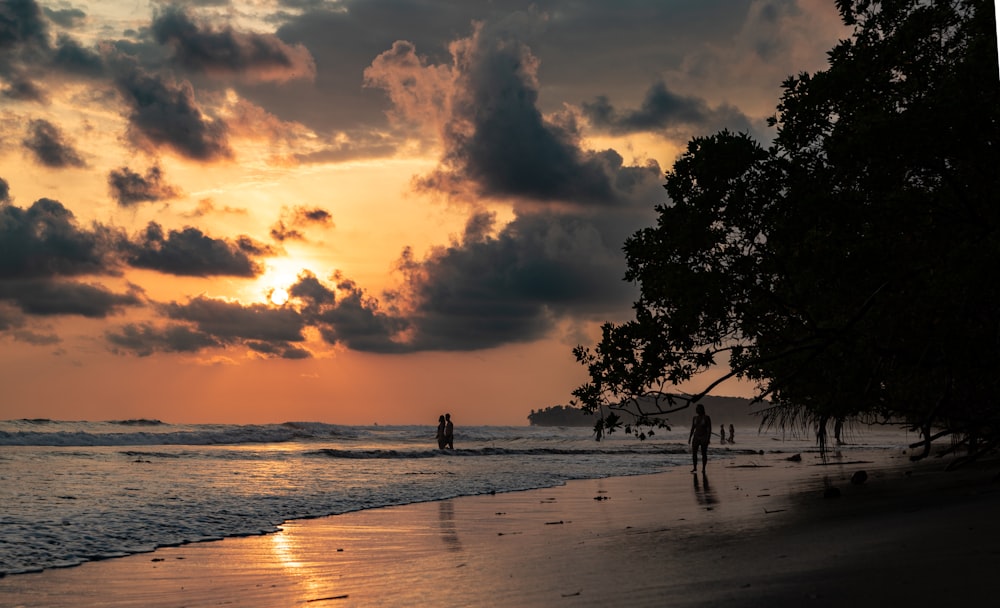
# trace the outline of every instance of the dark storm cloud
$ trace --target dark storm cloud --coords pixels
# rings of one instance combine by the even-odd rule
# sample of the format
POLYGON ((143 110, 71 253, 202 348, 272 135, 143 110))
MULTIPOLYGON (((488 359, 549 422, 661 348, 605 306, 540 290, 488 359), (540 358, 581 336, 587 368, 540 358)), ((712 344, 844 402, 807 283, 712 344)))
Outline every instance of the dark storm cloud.
POLYGON ((122 236, 115 232, 96 223, 88 229, 79 226, 73 213, 57 201, 42 197, 26 209, 10 205, 0 205, 0 280, 107 274, 114 272, 116 265, 113 254, 122 236))
POLYGON ((37 3, 33 0, 8 0, 0 4, 0 78, 5 84, 0 92, 6 97, 18 100, 32 100, 39 101, 45 98, 44 92, 32 80, 29 66, 44 60, 50 52, 47 23, 37 3))
POLYGON ((171 47, 173 51, 173 61, 189 70, 211 74, 231 74, 244 75, 257 80, 272 81, 286 81, 292 79, 312 78, 315 73, 314 61, 308 50, 302 45, 289 45, 274 35, 234 31, 231 27, 213 28, 207 24, 196 23, 183 9, 169 8, 153 20, 151 31, 157 42, 171 47))
POLYGON ((400 334, 408 328, 409 322, 395 312, 381 310, 378 301, 368 295, 350 279, 338 278, 336 302, 316 309, 310 317, 310 322, 318 327, 324 340, 332 344, 342 344, 350 349, 367 352, 388 353, 408 352, 414 350, 412 346, 405 343, 399 339, 400 334))
POLYGON ((57 281, 45 279, 24 279, 22 280, 0 280, 0 300, 5 300, 17 306, 24 312, 31 315, 77 315, 92 318, 104 318, 110 315, 123 312, 125 307, 141 306, 145 303, 137 288, 122 294, 112 292, 103 285, 70 281, 57 281))
POLYGON ((105 331, 105 338, 111 345, 112 352, 119 354, 131 353, 141 357, 149 356, 156 352, 179 353, 193 353, 208 348, 223 346, 223 344, 210 335, 193 329, 184 324, 173 324, 163 328, 158 328, 149 323, 125 324, 120 329, 105 331))
POLYGON ((252 258, 272 252, 265 246, 261 245, 246 237, 241 237, 234 241, 209 237, 195 227, 187 227, 182 230, 170 230, 166 235, 159 224, 151 221, 144 232, 125 246, 127 263, 133 267, 150 269, 169 274, 184 276, 227 276, 254 277, 261 273, 261 266, 252 258))
MULTIPOLYGON (((592 151, 581 148, 581 135, 573 119, 564 115, 558 121, 546 119, 538 107, 537 60, 512 29, 480 25, 470 38, 455 43, 454 84, 442 134, 446 150, 438 170, 420 180, 422 187, 452 194, 467 193, 471 186, 475 197, 508 197, 547 202, 611 205, 632 201, 638 193, 650 191, 661 173, 657 164, 625 165, 622 156, 613 150, 592 151)), ((411 104, 414 92, 433 103, 435 96, 425 94, 415 79, 440 80, 439 67, 414 68, 428 63, 417 56, 415 47, 407 42, 396 42, 391 50, 380 55, 365 74, 370 84, 386 88, 400 109, 418 119, 420 108, 411 104)), ((433 87, 434 81, 423 85, 423 90, 433 87)))
POLYGON ((27 136, 22 141, 22 145, 31 152, 34 158, 38 163, 52 168, 81 167, 87 166, 85 161, 66 138, 58 127, 43 119, 30 120, 27 136))
POLYGON ((546 335, 560 318, 595 316, 620 307, 634 297, 633 289, 621 280, 624 269, 620 256, 618 235, 603 234, 596 219, 557 214, 534 213, 521 216, 503 228, 496 237, 474 237, 482 232, 482 218, 472 218, 466 232, 466 241, 436 251, 423 260, 416 260, 409 254, 404 255, 400 266, 408 278, 407 290, 417 304, 410 317, 413 327, 412 347, 421 350, 473 350, 538 339, 546 335))
POLYGON ((42 11, 34 0, 11 0, 0 4, 0 79, 3 83, 2 95, 12 99, 26 101, 45 101, 47 97, 46 90, 35 82, 35 77, 46 75, 50 69, 56 69, 66 73, 92 77, 100 76, 104 73, 103 61, 98 53, 84 48, 76 41, 64 33, 59 34, 55 47, 51 44, 48 28, 48 19, 67 27, 84 18, 83 12, 76 9, 54 11, 47 8, 42 11))
POLYGON ((108 176, 108 182, 112 195, 121 207, 128 207, 143 202, 153 202, 173 198, 179 195, 178 189, 165 182, 163 176, 162 171, 157 164, 147 169, 145 176, 131 170, 126 166, 111 171, 108 176))
POLYGON ((691 48, 706 44, 728 44, 738 32, 752 0, 657 0, 507 0, 500 2, 453 0, 345 0, 334 2, 307 0, 285 0, 284 5, 297 10, 280 15, 284 22, 275 34, 287 43, 303 43, 316 58, 316 84, 291 82, 288 89, 257 87, 243 91, 250 99, 280 116, 292 116, 320 132, 352 129, 360 123, 381 126, 388 103, 376 90, 358 88, 359 76, 372 60, 399 40, 409 40, 435 63, 450 61, 447 44, 468 30, 473 21, 496 21, 517 12, 539 15, 540 26, 530 45, 541 60, 540 75, 543 86, 559 91, 559 95, 543 95, 547 112, 558 110, 564 100, 583 100, 650 80, 649 65, 675 66, 691 48), (671 23, 683 23, 685 27, 671 28, 671 23))
POLYGON ((606 96, 598 96, 594 102, 583 104, 583 113, 595 127, 605 129, 617 134, 641 132, 653 132, 671 128, 686 127, 696 130, 720 129, 726 127, 738 131, 750 130, 751 120, 730 105, 712 110, 702 98, 679 95, 668 90, 664 82, 657 82, 648 91, 640 107, 635 110, 617 111, 606 96))
POLYGON ((422 260, 405 251, 400 266, 406 285, 396 296, 408 303, 403 345, 410 350, 475 350, 544 338, 564 319, 595 318, 628 305, 635 291, 621 280, 625 267, 621 247, 624 238, 650 221, 653 206, 662 196, 659 165, 627 165, 616 150, 591 151, 583 148, 581 131, 569 112, 546 117, 539 108, 538 60, 521 38, 523 28, 516 22, 478 25, 471 37, 455 42, 450 78, 442 78, 442 67, 416 55, 415 46, 402 41, 375 60, 366 75, 371 83, 385 88, 406 119, 438 115, 446 150, 438 169, 420 181, 421 187, 464 196, 515 197, 515 219, 493 236, 493 219, 483 212, 471 214, 462 241, 434 250, 422 260), (437 103, 442 91, 450 96, 449 103, 437 103))
POLYGON ((303 329, 305 325, 302 315, 291 307, 276 308, 261 304, 244 305, 239 303, 200 297, 195 297, 185 304, 173 302, 161 306, 165 315, 175 321, 183 321, 193 323, 198 330, 221 341, 250 340, 262 342, 300 342, 304 340, 303 329))
POLYGON ((61 9, 52 9, 45 7, 43 10, 46 17, 54 23, 65 28, 71 28, 77 25, 86 19, 86 13, 82 10, 73 8, 61 9))
POLYGON ((224 121, 211 119, 203 113, 196 101, 192 86, 186 82, 177 83, 159 75, 148 73, 126 61, 119 61, 115 68, 115 85, 129 107, 130 136, 133 142, 141 147, 154 147, 165 146, 182 155, 193 160, 211 161, 232 157, 232 152, 228 140, 228 129, 224 121))
POLYGON ((9 186, 8 182, 0 176, 0 204, 10 203, 11 201, 9 186))
POLYGON ((38 4, 33 0, 6 0, 0 7, 0 49, 7 49, 22 45, 30 45, 45 46, 47 42, 47 26, 38 4))
MULTIPOLYGON (((68 281, 65 277, 115 274, 118 267, 115 251, 122 238, 121 234, 97 224, 89 228, 81 228, 70 211, 57 201, 42 198, 26 210, 6 203, 0 206, 0 300, 1 308, 8 311, 12 305, 21 313, 34 316, 77 315, 92 318, 102 318, 122 312, 126 307, 143 306, 144 300, 140 290, 134 286, 125 293, 116 293, 99 284, 68 281)), ((52 337, 37 334, 42 343, 50 343, 52 337)), ((32 342, 31 334, 21 334, 19 339, 32 342)))
POLYGON ((51 62, 53 66, 68 73, 82 76, 97 77, 103 76, 105 72, 104 61, 100 54, 84 47, 73 38, 63 34, 58 37, 57 43, 51 58, 51 62))

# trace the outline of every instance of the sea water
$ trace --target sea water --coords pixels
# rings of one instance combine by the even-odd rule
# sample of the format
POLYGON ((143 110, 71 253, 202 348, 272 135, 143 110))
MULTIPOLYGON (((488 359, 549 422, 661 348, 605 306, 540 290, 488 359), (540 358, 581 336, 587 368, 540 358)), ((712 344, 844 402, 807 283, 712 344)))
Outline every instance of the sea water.
MULTIPOLYGON (((269 425, 179 425, 150 420, 75 422, 43 420, 0 421, 0 576, 67 566, 192 542, 275 532, 285 520, 333 515, 358 510, 471 495, 557 486, 573 479, 646 474, 691 464, 686 428, 658 432, 646 441, 618 432, 596 442, 589 428, 545 427, 458 427, 454 450, 437 450, 433 426, 350 426, 293 422, 269 425)), ((740 429, 736 444, 719 445, 717 438, 710 450, 710 459, 770 451, 815 451, 814 439, 740 429)), ((900 432, 863 435, 853 448, 897 448, 905 441, 900 432)))

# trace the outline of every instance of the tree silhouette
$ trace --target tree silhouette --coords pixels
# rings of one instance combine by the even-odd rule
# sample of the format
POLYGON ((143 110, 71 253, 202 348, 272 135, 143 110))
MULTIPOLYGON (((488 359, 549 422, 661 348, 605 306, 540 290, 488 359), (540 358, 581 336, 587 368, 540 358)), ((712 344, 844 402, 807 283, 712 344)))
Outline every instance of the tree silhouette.
POLYGON ((751 380, 771 403, 763 422, 783 426, 802 424, 814 428, 823 446, 828 422, 900 422, 922 432, 923 457, 934 439, 953 434, 970 458, 997 447, 1000 440, 1000 284, 1000 207, 998 199, 1000 84, 993 5, 985 0, 837 0, 837 8, 853 34, 830 51, 827 70, 787 78, 772 124, 778 133, 768 149, 747 135, 724 132, 693 139, 665 178, 669 201, 657 207, 658 222, 626 240, 627 279, 641 286, 633 321, 604 325, 600 344, 573 350, 591 378, 573 394, 587 411, 626 409, 652 395, 656 413, 677 411, 700 397, 668 398, 669 389, 716 365, 728 366, 726 376, 751 380))

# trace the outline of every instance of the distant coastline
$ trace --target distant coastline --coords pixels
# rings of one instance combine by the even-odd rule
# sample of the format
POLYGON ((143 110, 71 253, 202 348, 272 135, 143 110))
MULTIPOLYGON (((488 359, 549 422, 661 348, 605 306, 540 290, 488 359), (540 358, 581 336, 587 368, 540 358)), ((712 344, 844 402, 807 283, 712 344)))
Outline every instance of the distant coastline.
MULTIPOLYGON (((704 405, 709 415, 717 422, 726 424, 753 421, 756 425, 760 421, 759 412, 767 407, 768 403, 755 403, 750 399, 741 397, 719 396, 707 396, 698 401, 704 405)), ((587 414, 580 408, 567 405, 555 405, 537 410, 531 410, 527 417, 531 426, 593 427, 599 417, 599 414, 587 414)), ((693 413, 693 407, 662 416, 671 424, 685 424, 693 413)), ((629 423, 628 416, 619 412, 625 423, 629 423)))

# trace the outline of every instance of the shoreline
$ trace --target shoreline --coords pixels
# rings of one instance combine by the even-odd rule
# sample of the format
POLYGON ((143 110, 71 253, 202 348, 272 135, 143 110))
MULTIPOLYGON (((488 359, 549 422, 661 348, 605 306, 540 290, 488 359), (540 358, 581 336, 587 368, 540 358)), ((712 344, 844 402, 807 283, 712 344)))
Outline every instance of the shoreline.
POLYGON ((656 474, 571 481, 553 488, 455 498, 286 522, 277 533, 161 548, 149 553, 0 578, 0 606, 91 606, 206 606, 230 603, 242 606, 416 606, 438 595, 451 605, 529 606, 570 605, 701 606, 724 602, 738 606, 801 604, 828 606, 937 599, 979 598, 975 573, 990 571, 1000 555, 1000 526, 993 515, 1000 504, 997 462, 979 463, 945 474, 942 461, 912 463, 897 451, 851 452, 850 460, 818 465, 814 454, 805 454, 800 462, 788 461, 789 454, 745 455, 710 461, 707 476, 678 467, 656 474), (865 469, 869 479, 862 485, 850 484, 850 476, 865 469), (840 498, 823 498, 824 486, 838 487, 840 498))

